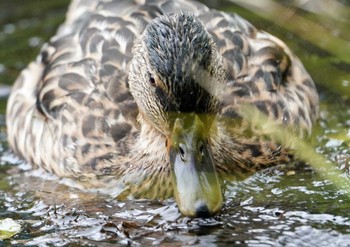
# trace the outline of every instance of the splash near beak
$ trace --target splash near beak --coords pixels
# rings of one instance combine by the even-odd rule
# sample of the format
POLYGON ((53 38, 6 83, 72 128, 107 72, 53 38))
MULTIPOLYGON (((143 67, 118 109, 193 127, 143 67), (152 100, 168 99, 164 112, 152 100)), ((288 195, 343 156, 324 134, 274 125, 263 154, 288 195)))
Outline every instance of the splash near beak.
POLYGON ((179 209, 184 215, 194 217, 208 217, 213 215, 221 209, 223 199, 220 185, 216 171, 213 162, 211 149, 209 143, 209 131, 197 115, 192 114, 190 117, 180 117, 176 118, 171 136, 168 140, 168 149, 172 171, 172 176, 175 196, 179 209))

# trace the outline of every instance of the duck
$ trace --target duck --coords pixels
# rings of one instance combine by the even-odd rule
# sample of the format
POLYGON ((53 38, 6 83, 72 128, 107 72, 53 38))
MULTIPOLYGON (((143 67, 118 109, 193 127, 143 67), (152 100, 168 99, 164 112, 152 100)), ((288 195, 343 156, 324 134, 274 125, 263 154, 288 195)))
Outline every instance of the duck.
POLYGON ((212 9, 197 1, 179 0, 72 0, 64 22, 53 37, 43 46, 38 57, 23 70, 15 82, 8 100, 6 118, 9 147, 15 154, 33 167, 61 177, 87 181, 99 181, 100 186, 122 187, 120 194, 139 198, 162 199, 173 197, 182 215, 193 217, 210 217, 221 211, 225 200, 223 184, 229 179, 248 176, 262 169, 289 162, 294 158, 291 150, 256 132, 242 116, 241 111, 244 105, 249 105, 282 126, 287 126, 304 133, 310 133, 318 115, 319 98, 315 84, 301 62, 285 43, 276 37, 258 29, 237 14, 212 9))

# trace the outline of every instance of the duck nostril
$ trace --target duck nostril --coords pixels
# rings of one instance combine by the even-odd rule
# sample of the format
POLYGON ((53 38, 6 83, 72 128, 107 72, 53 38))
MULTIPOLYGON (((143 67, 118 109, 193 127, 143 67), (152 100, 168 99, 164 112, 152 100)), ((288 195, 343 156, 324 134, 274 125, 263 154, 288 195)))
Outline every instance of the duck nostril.
POLYGON ((212 216, 212 214, 206 204, 202 203, 196 208, 196 216, 202 218, 208 218, 208 217, 212 216))
POLYGON ((183 160, 184 162, 185 158, 185 149, 184 145, 180 144, 179 147, 180 154, 181 160, 183 160))

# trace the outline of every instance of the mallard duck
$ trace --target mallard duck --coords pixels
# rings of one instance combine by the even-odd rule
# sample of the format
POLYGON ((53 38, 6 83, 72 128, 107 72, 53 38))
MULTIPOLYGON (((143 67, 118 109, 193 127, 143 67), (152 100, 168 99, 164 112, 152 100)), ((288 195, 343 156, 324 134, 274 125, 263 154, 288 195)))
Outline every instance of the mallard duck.
POLYGON ((8 143, 17 155, 34 166, 63 177, 93 179, 102 179, 107 187, 106 177, 116 179, 124 184, 127 192, 137 197, 162 198, 174 196, 180 210, 184 215, 196 217, 211 216, 220 211, 223 203, 222 180, 255 172, 260 169, 289 161, 292 157, 289 151, 265 137, 261 137, 248 127, 240 113, 241 105, 249 104, 281 124, 309 132, 317 116, 318 106, 318 96, 314 83, 298 59, 283 42, 268 33, 258 30, 240 16, 211 9, 196 1, 178 0, 72 0, 66 19, 56 34, 43 48, 36 61, 29 64, 16 81, 8 101, 7 112, 8 143))

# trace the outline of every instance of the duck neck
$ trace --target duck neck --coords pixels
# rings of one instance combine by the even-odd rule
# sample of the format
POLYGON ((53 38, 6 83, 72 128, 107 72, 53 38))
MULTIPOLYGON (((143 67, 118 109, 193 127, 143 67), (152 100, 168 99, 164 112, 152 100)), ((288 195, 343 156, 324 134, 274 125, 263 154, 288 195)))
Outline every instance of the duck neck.
POLYGON ((230 127, 219 122, 216 136, 212 140, 212 145, 215 163, 218 172, 222 178, 229 180, 238 180, 243 179, 251 175, 257 171, 268 167, 289 162, 291 158, 287 153, 287 151, 279 145, 269 140, 264 136, 251 133, 241 126, 241 124, 235 127, 233 123, 230 127))
POLYGON ((173 196, 173 189, 171 180, 169 160, 166 149, 166 137, 153 127, 146 120, 139 116, 139 121, 142 126, 138 137, 135 143, 131 146, 131 150, 129 159, 130 161, 127 169, 123 171, 127 181, 126 181, 129 188, 128 190, 135 198, 167 198, 173 196))
POLYGON ((168 156, 166 150, 166 137, 145 120, 142 116, 139 116, 139 120, 141 127, 140 134, 138 140, 135 144, 135 149, 133 150, 138 150, 139 155, 141 155, 143 160, 141 165, 144 166, 144 161, 145 157, 150 163, 153 159, 152 163, 157 162, 164 164, 163 166, 168 163, 168 156))

